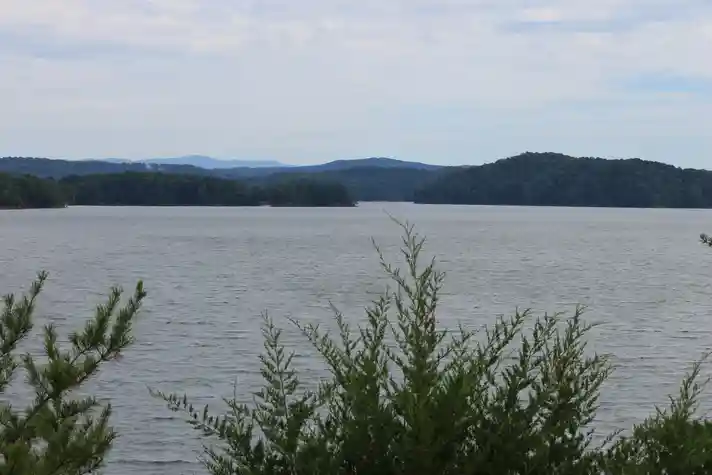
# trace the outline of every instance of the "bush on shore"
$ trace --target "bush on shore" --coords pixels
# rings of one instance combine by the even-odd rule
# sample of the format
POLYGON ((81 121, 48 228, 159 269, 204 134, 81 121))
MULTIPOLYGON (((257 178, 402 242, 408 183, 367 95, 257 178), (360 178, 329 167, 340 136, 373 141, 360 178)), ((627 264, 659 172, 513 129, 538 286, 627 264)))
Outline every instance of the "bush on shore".
POLYGON ((151 391, 174 411, 185 411, 188 422, 214 443, 206 445, 202 460, 211 474, 290 475, 487 475, 712 474, 712 425, 694 412, 704 383, 699 381, 701 360, 692 367, 668 408, 661 409, 623 436, 614 434, 596 446, 591 426, 596 414, 601 387, 613 370, 608 357, 586 352, 586 337, 592 327, 583 320, 580 307, 570 317, 560 314, 536 317, 526 310, 497 320, 481 334, 461 327, 454 331, 440 329, 436 314, 444 277, 432 261, 420 267, 424 242, 407 224, 404 228, 403 253, 405 272, 387 262, 379 251, 382 267, 393 285, 367 309, 364 324, 354 328, 336 311, 337 335, 293 321, 329 369, 329 375, 315 389, 304 385, 291 365, 294 354, 282 346, 281 331, 268 316, 263 323, 264 351, 260 359, 264 387, 254 394, 254 405, 241 404, 234 398, 225 400, 229 412, 215 416, 206 408, 195 408, 185 396, 151 391))

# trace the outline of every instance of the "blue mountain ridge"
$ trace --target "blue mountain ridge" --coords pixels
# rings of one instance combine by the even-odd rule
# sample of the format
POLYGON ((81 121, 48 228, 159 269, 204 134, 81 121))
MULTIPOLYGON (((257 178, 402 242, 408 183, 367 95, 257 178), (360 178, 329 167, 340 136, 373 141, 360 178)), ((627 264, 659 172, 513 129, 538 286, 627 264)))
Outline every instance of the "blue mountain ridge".
POLYGON ((374 157, 359 159, 343 159, 315 165, 289 165, 277 161, 261 160, 249 160, 219 159, 202 155, 186 155, 186 156, 162 158, 154 158, 135 160, 116 158, 99 158, 91 160, 113 163, 130 164, 143 163, 151 165, 178 165, 191 166, 210 170, 227 169, 261 169, 273 171, 293 171, 310 172, 344 170, 355 168, 386 168, 432 170, 441 168, 441 166, 416 162, 412 162, 383 157, 374 157))

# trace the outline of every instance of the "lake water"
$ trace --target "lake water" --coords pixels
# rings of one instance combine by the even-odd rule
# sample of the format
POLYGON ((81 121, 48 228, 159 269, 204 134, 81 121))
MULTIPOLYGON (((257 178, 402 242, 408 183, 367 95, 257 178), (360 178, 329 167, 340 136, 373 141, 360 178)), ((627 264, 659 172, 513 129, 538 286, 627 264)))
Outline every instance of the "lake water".
MULTIPOLYGON (((156 475, 204 473, 196 458, 202 444, 185 422, 146 392, 149 386, 169 392, 184 392, 202 403, 232 396, 234 381, 241 396, 249 394, 259 381, 257 355, 261 349, 260 315, 264 310, 289 329, 284 317, 331 322, 330 301, 355 322, 363 317, 363 308, 384 286, 371 237, 395 258, 401 231, 386 214, 411 221, 429 240, 427 251, 437 257, 441 269, 447 272, 440 318, 445 325, 479 326, 520 307, 544 311, 571 311, 577 303, 589 305, 588 319, 603 324, 594 331, 593 349, 612 353, 617 369, 604 391, 598 426, 606 432, 641 420, 676 387, 689 363, 712 345, 712 252, 697 243, 699 232, 712 232, 712 211, 697 210, 657 210, 434 206, 370 203, 351 209, 199 208, 81 208, 0 212, 0 292, 24 291, 38 270, 46 269, 51 275, 39 304, 37 326, 52 321, 64 332, 81 326, 114 283, 131 290, 137 279, 144 279, 149 296, 135 332, 137 340, 121 361, 108 365, 89 389, 114 403, 113 423, 120 433, 106 470, 107 475, 156 475)), ((308 380, 318 376, 320 366, 301 337, 290 331, 285 336, 308 380)))

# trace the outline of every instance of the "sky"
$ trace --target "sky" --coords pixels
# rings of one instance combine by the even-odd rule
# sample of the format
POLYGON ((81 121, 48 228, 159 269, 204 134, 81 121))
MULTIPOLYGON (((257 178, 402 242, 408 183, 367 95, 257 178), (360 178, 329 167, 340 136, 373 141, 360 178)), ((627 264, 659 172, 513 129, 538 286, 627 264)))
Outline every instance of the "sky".
POLYGON ((37 156, 72 159, 109 157, 134 159, 199 154, 221 158, 277 160, 295 165, 340 159, 380 156, 442 164, 478 164, 528 151, 554 151, 578 156, 637 157, 687 167, 712 168, 712 0, 57 0, 0 0, 0 156, 37 156))

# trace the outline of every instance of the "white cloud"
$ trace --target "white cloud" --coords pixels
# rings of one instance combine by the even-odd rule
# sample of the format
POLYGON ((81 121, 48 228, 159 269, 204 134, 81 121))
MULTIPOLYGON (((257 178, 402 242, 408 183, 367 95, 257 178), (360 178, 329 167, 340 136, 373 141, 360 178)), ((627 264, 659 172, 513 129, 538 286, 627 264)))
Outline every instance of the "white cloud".
MULTIPOLYGON (((669 143, 685 148, 691 143, 712 145, 708 139, 681 141, 701 128, 711 97, 670 96, 648 91, 642 97, 622 88, 629 77, 662 72, 712 79, 712 62, 704 60, 712 49, 712 9, 701 0, 554 0, 550 1, 484 0, 241 0, 152 0, 111 1, 67 0, 0 0, 0 101, 8 112, 0 117, 0 142, 11 148, 0 152, 61 156, 114 155, 142 156, 193 152, 271 157, 296 161, 391 153, 413 158, 461 162, 495 158, 506 150, 522 151, 534 142, 552 150, 584 144, 573 153, 594 154, 616 147, 623 154, 638 149, 647 129, 657 142, 662 129, 669 131, 669 143), (487 141, 477 137, 486 130, 487 141)), ((697 146, 689 152, 699 167, 706 151, 697 146)), ((651 156, 655 159, 674 161, 680 157, 651 156)))

